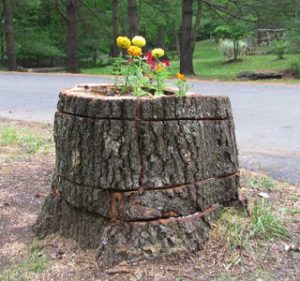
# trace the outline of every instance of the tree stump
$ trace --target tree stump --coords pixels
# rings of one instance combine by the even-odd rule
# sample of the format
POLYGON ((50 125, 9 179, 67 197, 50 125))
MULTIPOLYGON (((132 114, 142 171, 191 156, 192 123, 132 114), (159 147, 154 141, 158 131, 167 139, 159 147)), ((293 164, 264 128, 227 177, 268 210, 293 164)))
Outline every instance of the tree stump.
POLYGON ((49 234, 57 232, 66 237, 75 239, 81 247, 97 248, 102 262, 107 265, 113 265, 124 260, 129 261, 155 257, 184 251, 193 252, 199 250, 208 237, 211 224, 218 216, 222 205, 228 205, 238 201, 239 183, 238 159, 233 120, 229 97, 214 97, 191 94, 181 97, 175 95, 169 91, 165 96, 136 98, 131 96, 115 96, 110 86, 77 86, 64 91, 60 94, 55 120, 54 132, 56 148, 56 171, 52 186, 52 192, 47 198, 41 213, 33 229, 37 236, 42 238, 49 234))

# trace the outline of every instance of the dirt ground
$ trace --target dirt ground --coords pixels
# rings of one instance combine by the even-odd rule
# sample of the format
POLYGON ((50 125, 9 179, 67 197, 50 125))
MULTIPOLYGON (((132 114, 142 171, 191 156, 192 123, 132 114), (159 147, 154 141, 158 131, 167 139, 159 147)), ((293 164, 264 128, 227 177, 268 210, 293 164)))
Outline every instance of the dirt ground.
POLYGON ((145 261, 138 264, 130 264, 122 263, 113 268, 105 268, 101 265, 101 261, 96 262, 96 251, 79 249, 75 242, 54 235, 43 240, 35 239, 31 229, 43 204, 44 199, 50 191, 50 187, 55 158, 53 143, 51 136, 53 128, 49 125, 0 119, 0 276, 0 280, 115 280, 137 280, 146 281, 163 280, 167 281, 200 280, 255 280, 259 281, 280 280, 300 280, 300 191, 299 187, 277 182, 263 175, 242 171, 242 191, 248 199, 250 214, 253 213, 254 202, 261 200, 262 192, 270 196, 267 200, 272 203, 272 210, 276 217, 280 218, 289 232, 289 237, 273 237, 255 236, 243 243, 246 239, 245 231, 236 229, 251 222, 246 215, 240 215, 236 212, 227 210, 222 218, 216 224, 210 239, 198 253, 183 254, 151 261, 145 261), (31 134, 33 143, 39 137, 39 147, 33 151, 28 149, 29 141, 24 145, 14 137, 3 133, 8 128, 14 128, 18 132, 26 128, 26 135, 31 134), (235 220, 232 225, 234 229, 224 228, 224 223, 229 218, 235 220))

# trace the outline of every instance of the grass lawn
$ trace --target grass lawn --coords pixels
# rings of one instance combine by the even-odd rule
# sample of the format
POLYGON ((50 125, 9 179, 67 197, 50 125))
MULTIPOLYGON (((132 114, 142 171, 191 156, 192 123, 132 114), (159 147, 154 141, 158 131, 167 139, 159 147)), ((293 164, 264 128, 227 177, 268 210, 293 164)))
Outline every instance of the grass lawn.
MULTIPOLYGON (((291 54, 285 56, 286 58, 282 60, 278 60, 275 55, 262 55, 244 56, 242 62, 230 63, 226 63, 223 58, 218 49, 218 45, 211 43, 208 41, 197 42, 194 57, 194 67, 197 77, 205 79, 211 79, 230 80, 235 79, 238 73, 242 71, 269 70, 284 70, 288 68, 290 63, 300 59, 300 55, 291 54)), ((81 69, 82 73, 91 74, 105 74, 112 75, 112 66, 106 67, 91 68, 81 69)), ((171 71, 174 75, 179 69, 179 61, 176 56, 175 59, 171 61, 171 71)))

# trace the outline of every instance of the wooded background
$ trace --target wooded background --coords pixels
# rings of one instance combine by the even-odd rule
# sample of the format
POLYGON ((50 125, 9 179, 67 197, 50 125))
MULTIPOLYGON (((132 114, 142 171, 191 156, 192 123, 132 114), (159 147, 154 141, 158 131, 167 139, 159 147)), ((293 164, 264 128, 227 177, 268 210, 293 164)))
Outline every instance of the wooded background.
POLYGON ((261 28, 283 28, 288 30, 288 36, 300 46, 300 0, 294 0, 153 0, 22 0, 0 0, 0 7, 1 20, 0 25, 0 63, 10 70, 17 70, 18 66, 24 67, 65 66, 68 72, 79 72, 81 67, 111 64, 110 56, 117 56, 119 51, 114 43, 117 36, 123 34, 130 36, 140 34, 147 38, 147 48, 158 47, 164 48, 171 53, 176 51, 180 57, 180 72, 187 74, 193 74, 193 53, 196 40, 212 38, 217 27, 226 25, 238 27, 245 34, 250 34, 261 28))

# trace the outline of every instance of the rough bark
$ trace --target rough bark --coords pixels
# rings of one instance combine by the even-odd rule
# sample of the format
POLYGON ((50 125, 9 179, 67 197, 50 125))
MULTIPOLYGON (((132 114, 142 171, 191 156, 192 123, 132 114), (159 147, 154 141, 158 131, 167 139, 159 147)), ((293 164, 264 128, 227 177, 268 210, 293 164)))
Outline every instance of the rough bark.
POLYGON ((112 192, 98 188, 82 185, 60 178, 55 191, 61 198, 74 207, 98 214, 105 218, 126 221, 134 221, 186 216, 198 212, 202 212, 218 203, 225 204, 238 200, 239 178, 238 173, 228 177, 214 178, 198 182, 165 189, 145 190, 141 190, 126 192, 112 192))
POLYGON ((128 21, 128 34, 130 38, 131 38, 136 35, 137 35, 138 31, 138 21, 137 8, 137 4, 136 0, 128 0, 127 3, 128 21))
POLYGON ((129 222, 108 220, 100 216, 74 207, 62 200, 57 196, 49 196, 38 220, 33 229, 39 238, 44 238, 50 232, 45 227, 49 221, 55 225, 51 224, 52 229, 51 233, 54 233, 53 229, 57 230, 63 237, 75 239, 82 248, 94 248, 98 250, 99 254, 98 258, 103 265, 110 266, 115 265, 125 260, 128 262, 135 262, 144 259, 149 259, 183 252, 192 253, 202 249, 204 242, 209 238, 209 233, 213 223, 220 213, 220 207, 217 205, 203 212, 180 218, 171 218, 148 221, 139 221, 129 222))
POLYGON ((113 36, 113 46, 112 55, 113 57, 117 57, 119 54, 119 49, 116 43, 116 39, 118 36, 120 32, 120 6, 119 0, 112 0, 112 18, 113 36))
POLYGON ((193 61, 193 52, 192 31, 192 27, 193 5, 193 0, 182 0, 182 21, 180 35, 180 72, 188 75, 190 74, 194 74, 193 61))
POLYGON ((103 92, 108 91, 109 87, 99 86, 78 86, 60 94, 55 121, 56 165, 56 176, 53 182, 52 191, 34 228, 37 235, 42 236, 55 232, 77 240, 81 246, 98 248, 102 261, 106 264, 111 265, 126 260, 155 257, 180 251, 196 251, 207 238, 210 224, 207 218, 218 214, 220 205, 228 205, 239 200, 239 178, 237 152, 230 102, 227 97, 209 97, 192 94, 182 97, 173 95, 149 98, 136 98, 128 96, 105 96, 103 92))
POLYGON ((11 2, 10 0, 2 0, 4 13, 5 22, 6 40, 7 49, 8 65, 8 70, 11 71, 17 70, 16 54, 15 47, 14 29, 13 26, 13 13, 12 9, 11 2))
POLYGON ((79 9, 80 5, 80 0, 68 0, 67 3, 67 63, 66 68, 68 72, 74 73, 78 73, 79 71, 79 67, 78 56, 77 52, 78 46, 77 25, 79 9))

